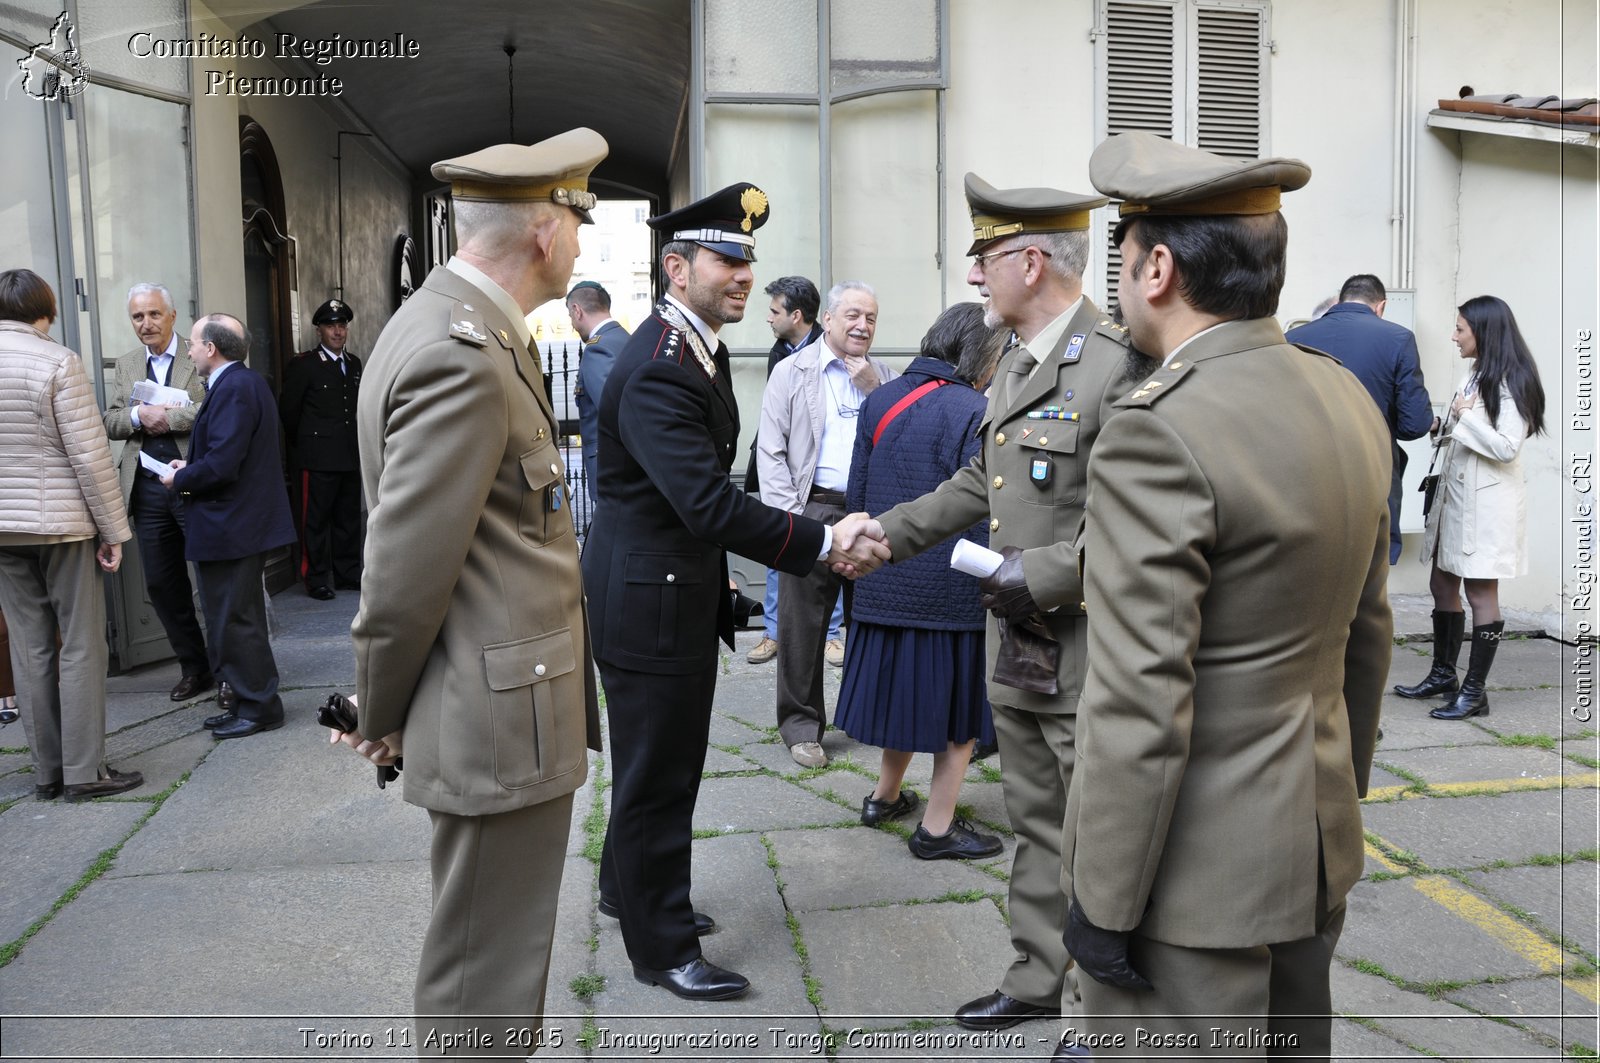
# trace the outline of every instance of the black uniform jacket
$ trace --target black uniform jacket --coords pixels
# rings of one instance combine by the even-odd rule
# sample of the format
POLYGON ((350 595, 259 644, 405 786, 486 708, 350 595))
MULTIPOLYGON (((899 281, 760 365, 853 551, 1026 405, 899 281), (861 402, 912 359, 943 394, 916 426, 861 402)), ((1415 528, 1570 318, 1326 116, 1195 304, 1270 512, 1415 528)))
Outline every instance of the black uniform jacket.
POLYGON ((361 369, 361 361, 347 351, 342 355, 349 364, 345 373, 318 348, 295 356, 286 366, 279 403, 292 467, 322 471, 359 472, 360 466, 356 426, 356 409, 361 369))
POLYGON ((596 659, 621 669, 660 674, 692 674, 715 660, 718 634, 732 647, 733 628, 725 549, 798 576, 810 571, 823 547, 824 527, 818 522, 764 505, 735 487, 729 475, 740 424, 725 345, 717 344, 715 380, 709 378, 690 348, 687 336, 655 313, 632 334, 612 372, 600 401, 597 509, 582 561, 596 659))

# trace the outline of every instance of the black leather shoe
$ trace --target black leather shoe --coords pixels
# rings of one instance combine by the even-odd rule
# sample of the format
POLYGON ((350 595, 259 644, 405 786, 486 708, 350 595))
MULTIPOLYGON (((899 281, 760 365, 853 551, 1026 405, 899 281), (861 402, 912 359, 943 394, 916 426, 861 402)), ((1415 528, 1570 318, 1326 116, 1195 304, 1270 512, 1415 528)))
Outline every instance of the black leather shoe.
POLYGON ((245 737, 260 732, 274 730, 281 727, 284 722, 283 718, 269 721, 254 720, 236 716, 231 722, 222 724, 211 730, 215 739, 222 740, 245 737))
POLYGON ((979 761, 984 760, 994 755, 998 752, 998 743, 985 743, 980 741, 975 743, 973 752, 971 758, 972 761, 979 761))
POLYGON ((236 713, 237 707, 237 698, 236 693, 227 681, 223 680, 219 685, 217 701, 219 706, 227 713, 232 714, 236 713))
POLYGON ((230 723, 238 718, 235 712, 229 711, 206 717, 203 721, 203 727, 207 730, 214 730, 230 723))
POLYGON ((665 970, 653 970, 634 963, 633 968, 635 979, 643 984, 660 986, 682 998, 693 1000, 722 1000, 736 998, 745 994, 751 988, 748 979, 738 973, 721 968, 709 962, 702 956, 681 966, 665 970))
POLYGON ((919 803, 919 797, 915 792, 902 787, 898 796, 892 801, 884 801, 876 799, 870 794, 863 800, 860 820, 863 825, 875 826, 884 821, 903 817, 915 809, 919 803))
POLYGON ((37 800, 53 800, 59 798, 63 792, 63 783, 58 781, 50 784, 35 785, 35 796, 37 800))
POLYGON ((957 1009, 954 1016, 958 1024, 971 1030, 1003 1030, 1033 1019, 1050 1018, 1060 1018, 1060 1013, 1056 1007, 1031 1004, 1011 997, 998 990, 992 993, 968 1002, 957 1009))
POLYGON ((336 593, 332 587, 323 586, 309 588, 308 593, 311 598, 324 601, 335 599, 336 593))
MULTIPOLYGON (((713 919, 704 913, 693 912, 696 936, 704 936, 713 932, 716 926, 713 919)), ((614 919, 620 919, 620 911, 614 902, 602 896, 598 899, 597 910, 601 915, 614 919)))
POLYGON ((1092 1055, 1088 1047, 1080 1043, 1063 1039, 1058 1045, 1051 1058, 1051 1063, 1067 1063, 1067 1061, 1082 1059, 1091 1059, 1092 1055))
POLYGON ((213 676, 209 673, 201 675, 184 675, 169 693, 172 701, 182 701, 187 700, 211 689, 214 684, 213 676))
POLYGON ((143 785, 144 781, 142 774, 136 771, 122 772, 106 767, 106 775, 90 783, 68 785, 64 787, 65 800, 69 802, 79 802, 122 793, 143 785))
POLYGON ((913 855, 923 860, 942 859, 973 859, 994 856, 1003 850, 1003 842, 996 836, 978 833, 971 823, 960 817, 954 817, 950 828, 945 834, 938 836, 930 835, 921 824, 908 840, 908 847, 913 855))

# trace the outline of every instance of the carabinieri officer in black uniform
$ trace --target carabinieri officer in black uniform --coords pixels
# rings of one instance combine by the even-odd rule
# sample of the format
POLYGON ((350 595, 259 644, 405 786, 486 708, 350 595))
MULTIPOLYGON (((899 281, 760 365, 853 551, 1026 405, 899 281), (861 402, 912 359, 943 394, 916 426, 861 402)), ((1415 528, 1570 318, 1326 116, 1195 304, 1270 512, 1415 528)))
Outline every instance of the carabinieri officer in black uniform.
POLYGON ((328 300, 312 316, 320 346, 294 357, 285 369, 280 406, 303 545, 302 572, 310 596, 324 601, 335 598, 334 586, 358 588, 361 570, 361 501, 360 468, 355 416, 362 362, 345 349, 353 310, 339 299, 328 300))
POLYGON ((600 912, 618 917, 636 978, 686 998, 716 1000, 740 996, 750 988, 747 978, 705 961, 696 935, 711 930, 711 919, 693 912, 690 901, 692 818, 706 752, 720 637, 732 648, 733 628, 726 549, 795 575, 807 573, 818 559, 846 560, 837 545, 857 538, 844 520, 834 528, 769 506, 736 488, 729 476, 740 420, 731 384, 727 348, 716 337, 721 325, 742 319, 753 284, 754 230, 768 219, 768 199, 758 187, 743 182, 648 222, 664 239, 660 261, 668 292, 624 346, 604 390, 599 407, 598 509, 582 560, 594 653, 606 693, 615 781, 600 876, 600 912))

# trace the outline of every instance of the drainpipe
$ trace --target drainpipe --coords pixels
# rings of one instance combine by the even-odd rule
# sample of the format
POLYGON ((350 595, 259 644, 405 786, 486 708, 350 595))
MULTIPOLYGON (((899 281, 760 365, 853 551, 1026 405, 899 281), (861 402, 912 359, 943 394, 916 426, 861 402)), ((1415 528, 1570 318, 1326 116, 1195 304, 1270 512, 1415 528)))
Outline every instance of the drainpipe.
POLYGON ((1415 52, 1416 0, 1394 0, 1395 19, 1393 141, 1393 166, 1391 188, 1391 230, 1392 244, 1390 286, 1403 290, 1414 288, 1414 261, 1415 247, 1414 218, 1416 206, 1416 122, 1415 52))

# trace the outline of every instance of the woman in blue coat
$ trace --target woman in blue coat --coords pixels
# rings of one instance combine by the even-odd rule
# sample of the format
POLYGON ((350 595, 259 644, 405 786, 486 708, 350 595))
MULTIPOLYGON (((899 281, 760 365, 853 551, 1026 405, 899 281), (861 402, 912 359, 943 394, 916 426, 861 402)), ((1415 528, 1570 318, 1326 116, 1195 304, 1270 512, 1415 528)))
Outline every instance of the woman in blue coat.
MULTIPOLYGON (((915 752, 934 754, 932 786, 922 822, 907 843, 919 859, 969 859, 996 855, 1002 848, 999 838, 979 833, 954 810, 975 740, 995 741, 985 688, 984 617, 977 579, 950 568, 955 537, 939 546, 859 581, 855 587, 851 630, 835 724, 859 741, 883 747, 877 788, 863 800, 861 821, 869 826, 910 813, 920 799, 900 784, 915 752)), ((923 338, 920 356, 897 378, 871 393, 861 410, 847 496, 848 511, 878 513, 935 489, 974 457, 987 402, 982 392, 994 371, 1006 333, 983 324, 983 306, 969 302, 946 309, 923 338)), ((960 537, 986 546, 987 528, 980 521, 960 537)))

